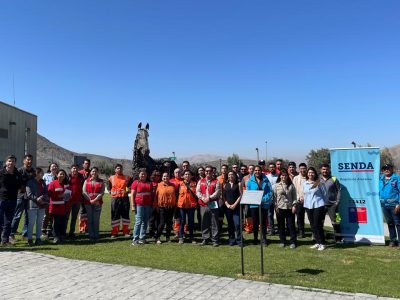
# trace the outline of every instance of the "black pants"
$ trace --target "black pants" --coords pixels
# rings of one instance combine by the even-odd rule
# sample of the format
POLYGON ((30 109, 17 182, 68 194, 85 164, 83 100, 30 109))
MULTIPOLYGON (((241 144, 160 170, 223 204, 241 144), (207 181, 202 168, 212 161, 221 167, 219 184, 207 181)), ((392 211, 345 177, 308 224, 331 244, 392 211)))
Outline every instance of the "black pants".
MULTIPOLYGON (((250 208, 251 214, 253 221, 253 232, 254 240, 258 240, 258 235, 260 222, 259 213, 259 209, 258 207, 256 208, 250 208)), ((261 222, 262 238, 266 238, 267 229, 266 222, 267 224, 268 214, 268 209, 261 208, 261 222)))
POLYGON ((130 224, 129 214, 130 208, 130 203, 128 197, 119 197, 117 198, 112 198, 111 205, 111 211, 112 227, 119 227, 120 223, 121 218, 122 220, 122 224, 125 225, 129 226, 130 224))
POLYGON ((152 213, 150 217, 149 224, 149 236, 152 237, 156 237, 157 235, 157 233, 160 222, 159 208, 153 208, 152 213))
POLYGON ((303 205, 302 204, 298 204, 296 208, 297 208, 296 212, 297 222, 297 228, 299 233, 304 233, 305 215, 305 210, 303 205))
POLYGON ((157 233, 157 238, 160 238, 165 226, 166 226, 166 234, 165 234, 167 239, 170 238, 172 227, 172 223, 174 215, 175 209, 176 208, 167 208, 159 207, 159 212, 160 220, 157 233))
POLYGON ((324 226, 325 214, 325 208, 323 205, 322 207, 311 209, 307 209, 307 213, 308 217, 314 237, 315 240, 317 244, 325 244, 325 234, 323 226, 324 226))
POLYGON ((290 239, 290 244, 295 244, 297 239, 297 237, 295 227, 295 214, 293 214, 291 209, 278 209, 277 216, 280 241, 281 243, 285 243, 286 239, 286 225, 289 229, 290 239))
POLYGON ((66 233, 66 215, 53 215, 54 225, 54 234, 55 234, 54 238, 56 238, 60 240, 62 240, 66 233))

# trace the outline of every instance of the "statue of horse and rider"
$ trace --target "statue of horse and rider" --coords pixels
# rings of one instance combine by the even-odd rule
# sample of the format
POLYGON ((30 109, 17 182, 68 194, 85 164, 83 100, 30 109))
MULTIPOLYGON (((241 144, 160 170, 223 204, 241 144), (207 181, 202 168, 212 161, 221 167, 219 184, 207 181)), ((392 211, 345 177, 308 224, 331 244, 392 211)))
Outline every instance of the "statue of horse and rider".
POLYGON ((165 158, 159 159, 154 159, 150 156, 150 152, 148 140, 149 134, 149 123, 146 124, 145 128, 142 128, 142 124, 141 121, 138 125, 138 130, 135 141, 133 151, 133 159, 132 174, 133 178, 138 178, 139 172, 140 169, 145 168, 149 177, 154 170, 162 172, 168 172, 172 176, 174 169, 178 167, 175 161, 170 160, 165 158))

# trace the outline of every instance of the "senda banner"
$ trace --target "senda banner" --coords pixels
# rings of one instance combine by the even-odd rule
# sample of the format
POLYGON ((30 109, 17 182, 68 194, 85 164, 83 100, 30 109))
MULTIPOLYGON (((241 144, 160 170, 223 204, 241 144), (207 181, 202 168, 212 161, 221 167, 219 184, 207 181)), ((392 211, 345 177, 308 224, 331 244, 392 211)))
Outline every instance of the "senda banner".
POLYGON ((370 147, 366 148, 330 149, 332 176, 335 176, 341 185, 341 197, 339 211, 341 219, 340 223, 342 235, 346 242, 373 243, 384 244, 384 228, 382 212, 379 197, 380 152, 379 148, 370 147))

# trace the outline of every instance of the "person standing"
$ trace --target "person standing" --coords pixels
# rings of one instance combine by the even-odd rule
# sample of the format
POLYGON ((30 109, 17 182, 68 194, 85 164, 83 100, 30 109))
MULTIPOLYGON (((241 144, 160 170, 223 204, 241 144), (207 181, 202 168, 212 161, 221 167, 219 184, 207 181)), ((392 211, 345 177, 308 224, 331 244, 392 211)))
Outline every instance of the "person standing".
POLYGON ((228 225, 229 246, 237 245, 241 245, 241 235, 240 212, 241 189, 236 175, 232 170, 228 174, 228 179, 226 183, 224 183, 224 187, 222 190, 224 203, 226 207, 226 214, 228 225))
MULTIPOLYGON (((268 209, 268 229, 271 236, 275 234, 274 221, 275 207, 273 201, 271 201, 271 203, 268 209)), ((272 187, 272 189, 277 181, 277 180, 279 173, 276 172, 277 169, 274 163, 269 163, 268 167, 269 173, 266 175, 272 187)), ((278 164, 279 160, 277 160, 278 164)))
POLYGON ((297 224, 298 236, 301 238, 305 238, 305 210, 303 206, 304 202, 303 184, 307 179, 307 165, 304 163, 300 163, 299 166, 299 171, 300 171, 299 175, 295 176, 293 180, 293 184, 296 190, 297 202, 296 210, 297 224))
POLYGON ((75 231, 76 223, 79 211, 83 200, 82 191, 83 185, 85 180, 82 174, 78 173, 78 165, 71 165, 71 172, 69 178, 70 188, 72 192, 71 198, 67 205, 66 225, 68 225, 68 221, 71 215, 70 227, 68 236, 73 239, 75 236, 75 231))
POLYGON ((326 194, 327 196, 325 185, 321 183, 318 177, 317 172, 314 167, 309 167, 307 171, 307 180, 303 183, 304 203, 304 207, 306 210, 313 234, 316 243, 309 248, 316 249, 321 251, 326 249, 325 242, 325 233, 323 228, 325 217, 325 210, 326 194))
POLYGON ((384 217, 385 217, 389 232, 390 243, 389 244, 390 247, 395 247, 399 246, 400 238, 400 179, 398 175, 393 172, 393 166, 389 164, 385 164, 382 168, 383 173, 380 177, 379 186, 380 196, 380 200, 383 212, 384 217))
POLYGON ((228 165, 224 164, 223 163, 220 170, 220 174, 217 178, 221 188, 220 198, 218 202, 219 212, 219 231, 222 232, 222 228, 224 219, 224 217, 226 210, 225 202, 223 198, 223 189, 225 185, 225 184, 228 180, 228 165))
POLYGON ((22 188, 19 190, 17 198, 17 204, 14 215, 11 225, 11 232, 9 240, 11 244, 15 244, 15 235, 18 229, 19 224, 23 213, 25 214, 25 219, 23 228, 21 234, 22 238, 27 238, 27 231, 29 222, 28 209, 28 201, 25 197, 25 189, 27 182, 33 177, 31 177, 34 172, 34 168, 32 167, 33 157, 31 154, 25 154, 23 162, 23 166, 20 168, 18 170, 22 176, 22 188))
POLYGON ((122 230, 125 237, 130 237, 130 231, 129 226, 130 226, 128 189, 132 183, 131 177, 123 174, 123 168, 121 164, 116 164, 115 169, 115 174, 109 177, 108 186, 108 190, 110 191, 112 199, 111 202, 111 228, 112 226, 111 235, 111 239, 116 238, 120 230, 120 225, 122 222, 122 230))
POLYGON ((195 210, 198 204, 197 200, 196 191, 196 187, 197 183, 192 179, 192 174, 190 170, 186 170, 183 175, 183 181, 180 183, 178 191, 178 201, 177 206, 179 209, 182 221, 180 226, 179 235, 179 241, 183 243, 186 221, 186 215, 188 220, 189 242, 196 243, 194 239, 194 218, 195 210))
POLYGON ((71 195, 71 192, 67 175, 65 171, 61 169, 57 174, 57 179, 52 181, 48 186, 48 190, 50 201, 49 212, 53 219, 54 234, 54 238, 53 243, 56 244, 63 242, 63 240, 66 234, 66 225, 67 203, 70 199, 71 195))
MULTIPOLYGON (((53 218, 50 212, 49 213, 50 206, 48 206, 45 211, 45 215, 43 220, 42 229, 42 237, 46 240, 51 236, 53 235, 53 218)), ((48 189, 50 183, 55 180, 57 179, 57 173, 58 175, 59 168, 57 164, 53 162, 49 166, 47 173, 43 175, 43 179, 48 189)))
MULTIPOLYGON (((79 230, 81 234, 86 233, 88 232, 87 217, 86 209, 85 206, 83 198, 82 200, 79 212, 79 230)), ((85 159, 82 166, 84 168, 78 172, 83 176, 84 180, 88 179, 90 175, 90 169, 91 163, 90 159, 85 159)))
POLYGON ((221 188, 218 180, 213 178, 213 171, 212 166, 206 166, 205 171, 206 177, 200 180, 199 181, 196 188, 196 194, 199 200, 201 214, 202 246, 206 245, 210 237, 214 247, 219 247, 219 234, 220 234, 218 221, 219 215, 218 202, 220 194, 221 188))
POLYGON ((246 190, 256 190, 263 191, 263 194, 261 204, 261 221, 259 215, 259 205, 250 205, 250 209, 253 221, 253 244, 258 244, 259 240, 258 239, 259 226, 261 223, 262 237, 262 242, 266 247, 267 243, 266 235, 267 233, 266 226, 268 214, 268 210, 270 206, 271 199, 272 193, 272 188, 271 184, 266 175, 262 173, 261 166, 256 165, 254 169, 254 174, 250 178, 247 183, 246 190))
POLYGON ((290 236, 290 249, 296 249, 297 237, 295 227, 295 217, 297 201, 296 192, 295 188, 293 185, 287 170, 284 168, 282 168, 276 183, 273 188, 273 197, 278 223, 278 227, 280 242, 280 247, 285 247, 286 241, 286 227, 288 227, 290 236))
MULTIPOLYGON (((158 183, 155 198, 157 202, 159 211, 160 219, 156 238, 157 244, 161 244, 161 236, 165 226, 166 226, 165 235, 167 243, 170 239, 172 224, 173 216, 176 206, 176 189, 174 185, 170 181, 169 175, 166 171, 162 176, 162 182, 158 183)), ((179 238, 179 243, 183 243, 183 239, 179 238)))
POLYGON ((339 180, 335 177, 331 176, 330 166, 327 164, 322 164, 320 171, 320 182, 324 184, 327 192, 327 195, 325 205, 325 211, 328 215, 331 221, 333 227, 335 239, 336 243, 340 243, 342 241, 340 225, 339 221, 336 217, 339 211, 339 207, 341 190, 341 186, 339 180))
MULTIPOLYGON (((153 199, 153 206, 152 213, 149 220, 149 236, 154 238, 157 239, 157 232, 160 220, 159 210, 158 206, 157 199, 153 199)), ((150 176, 150 180, 152 184, 153 195, 156 195, 157 186, 161 181, 161 176, 160 171, 156 170, 154 170, 150 176)))
POLYGON ((97 242, 99 238, 99 230, 100 218, 102 207, 103 201, 103 197, 105 190, 105 185, 103 180, 99 178, 99 172, 97 167, 93 167, 90 172, 90 177, 84 181, 83 189, 83 193, 84 203, 87 214, 89 239, 93 242, 97 242))
POLYGON ((134 229, 133 232, 133 237, 132 246, 138 245, 146 243, 146 234, 149 218, 151 214, 153 204, 154 196, 151 182, 147 180, 147 172, 145 168, 142 168, 139 173, 139 179, 133 182, 131 188, 131 207, 132 211, 136 212, 134 229))
POLYGON ((26 198, 28 202, 28 211, 29 219, 27 235, 28 239, 28 245, 33 247, 33 229, 36 224, 36 238, 35 245, 41 245, 41 227, 45 212, 45 208, 48 207, 49 203, 48 193, 46 185, 42 178, 44 174, 43 170, 40 168, 36 168, 36 173, 34 169, 31 169, 30 179, 28 181, 26 187, 26 198))
MULTIPOLYGON (((253 229, 253 221, 251 215, 250 208, 249 210, 249 205, 244 205, 243 210, 245 220, 244 223, 244 230, 248 233, 252 233, 253 229)), ((253 174, 254 172, 254 165, 250 164, 248 167, 248 175, 244 176, 241 182, 241 192, 243 195, 243 191, 246 190, 247 184, 248 181, 253 174)), ((265 167, 265 163, 264 161, 264 165, 265 167)))
MULTIPOLYGON (((179 238, 179 231, 181 222, 181 218, 180 213, 178 208, 175 208, 173 220, 173 230, 175 235, 174 237, 177 241, 179 238)), ((180 184, 182 181, 182 173, 180 169, 178 168, 176 168, 173 173, 175 175, 174 176, 170 181, 175 187, 176 193, 178 193, 178 189, 180 184)))
POLYGON ((16 206, 17 202, 17 198, 19 189, 23 187, 23 181, 22 176, 15 166, 16 158, 14 155, 11 155, 6 158, 5 166, 0 172, 0 220, 1 242, 1 246, 7 246, 9 243, 9 239, 11 231, 11 223, 14 216, 16 206))
POLYGON ((292 161, 288 163, 288 171, 287 169, 290 178, 291 180, 292 182, 294 178, 294 177, 298 175, 298 173, 296 169, 297 169, 297 166, 295 162, 292 161))

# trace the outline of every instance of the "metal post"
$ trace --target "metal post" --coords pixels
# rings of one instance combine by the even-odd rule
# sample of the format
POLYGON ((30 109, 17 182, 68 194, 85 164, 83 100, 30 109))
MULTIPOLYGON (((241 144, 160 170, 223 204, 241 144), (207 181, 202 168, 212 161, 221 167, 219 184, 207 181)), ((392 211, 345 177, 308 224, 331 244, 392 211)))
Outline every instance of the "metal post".
POLYGON ((261 203, 259 206, 259 220, 260 220, 259 224, 261 225, 260 236, 260 244, 261 262, 261 275, 264 276, 264 267, 263 250, 263 244, 262 240, 263 236, 262 237, 263 233, 262 227, 263 229, 263 223, 261 209, 261 203))
POLYGON ((260 149, 256 148, 255 149, 257 153, 257 164, 259 160, 259 150, 260 149))
POLYGON ((240 221, 241 243, 241 266, 242 274, 244 277, 244 261, 243 244, 243 210, 243 206, 239 204, 240 208, 240 221))
POLYGON ((266 146, 265 147, 266 152, 265 153, 265 162, 267 165, 267 141, 265 141, 266 146))

